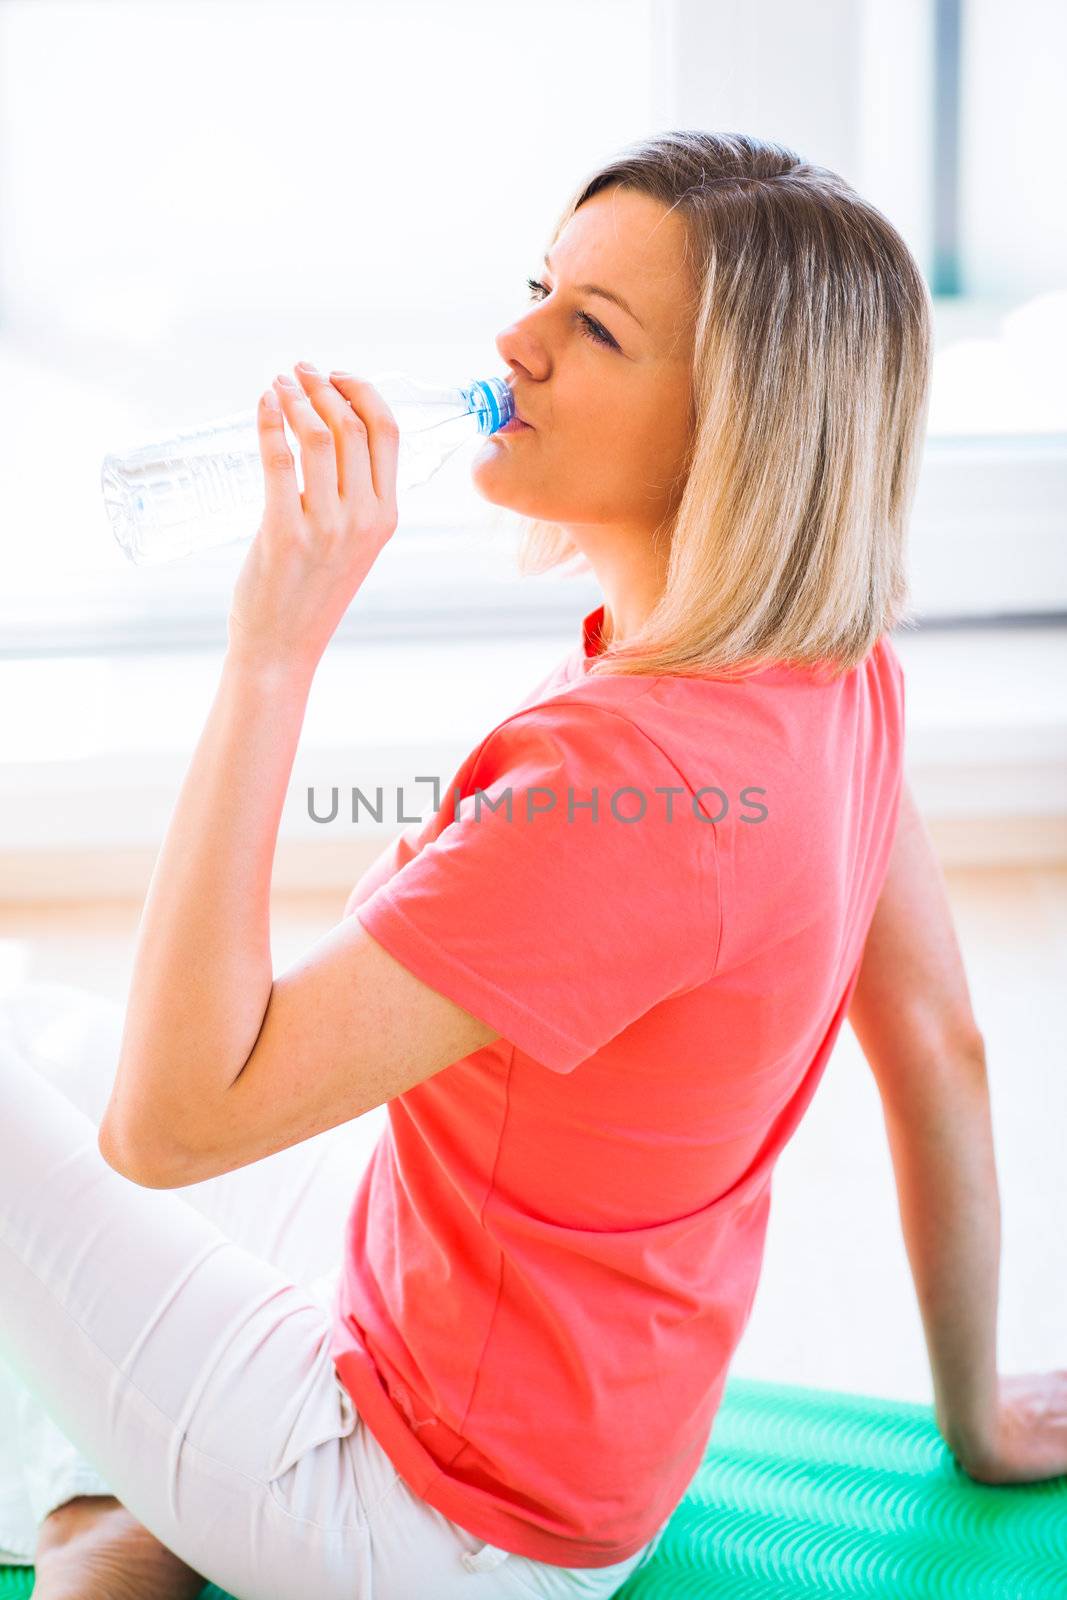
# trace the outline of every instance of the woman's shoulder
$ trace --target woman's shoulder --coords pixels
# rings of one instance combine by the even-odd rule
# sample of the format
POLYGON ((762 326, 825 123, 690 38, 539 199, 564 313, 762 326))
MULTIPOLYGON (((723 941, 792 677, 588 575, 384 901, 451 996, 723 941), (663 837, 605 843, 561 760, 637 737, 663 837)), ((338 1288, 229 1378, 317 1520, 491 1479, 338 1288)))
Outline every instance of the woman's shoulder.
POLYGON ((581 774, 606 781, 622 773, 671 766, 671 734, 652 700, 652 681, 618 677, 562 687, 506 716, 492 728, 472 754, 471 776, 479 782, 492 781, 507 774, 519 776, 529 782, 545 781, 546 775, 581 774))

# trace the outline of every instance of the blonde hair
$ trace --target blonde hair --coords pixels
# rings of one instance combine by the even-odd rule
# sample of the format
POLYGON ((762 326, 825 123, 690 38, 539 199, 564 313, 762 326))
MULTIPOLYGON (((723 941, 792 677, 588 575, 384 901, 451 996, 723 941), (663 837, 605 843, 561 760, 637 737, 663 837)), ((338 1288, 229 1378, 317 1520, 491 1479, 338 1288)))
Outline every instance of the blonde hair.
MULTIPOLYGON (((885 630, 913 620, 907 613, 906 533, 925 435, 932 341, 929 291, 906 244, 884 215, 833 172, 806 162, 786 148, 745 135, 682 130, 639 140, 583 181, 559 219, 551 243, 583 203, 611 185, 642 192, 681 212, 696 307, 688 448, 672 513, 653 534, 670 542, 664 591, 640 631, 610 643, 589 665, 592 673, 737 675, 772 660, 824 666, 831 677, 855 667, 885 630)), ((521 518, 517 560, 522 576, 586 561, 563 525, 521 518)))

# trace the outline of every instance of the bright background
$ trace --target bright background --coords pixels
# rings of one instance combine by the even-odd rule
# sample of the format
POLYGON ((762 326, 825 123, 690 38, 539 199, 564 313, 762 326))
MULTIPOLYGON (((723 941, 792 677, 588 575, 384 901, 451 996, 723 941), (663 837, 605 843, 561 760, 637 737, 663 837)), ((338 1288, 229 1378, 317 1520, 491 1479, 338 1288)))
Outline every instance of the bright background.
MULTIPOLYGON (((243 546, 150 573, 132 568, 110 535, 98 486, 102 454, 253 405, 274 372, 303 357, 370 375, 396 367, 445 382, 504 370, 493 337, 521 311, 553 218, 580 175, 640 133, 683 124, 756 131, 840 172, 893 219, 926 271, 937 302, 938 341, 927 466, 913 530, 915 600, 928 617, 1031 614, 1067 603, 1062 518, 1067 429, 1067 210, 1060 204, 1062 101, 1056 78, 1067 54, 1067 10, 1052 0, 935 5, 931 0, 839 0, 746 7, 706 0, 538 0, 538 6, 396 0, 387 5, 309 0, 0 0, 0 466, 6 491, 0 642, 4 655, 222 642, 226 605, 243 546)), ((462 460, 409 500, 400 539, 354 602, 341 637, 556 628, 573 615, 579 591, 555 578, 518 583, 510 567, 514 540, 469 486, 462 460)))
MULTIPOLYGON (((1062 1160, 1067 959, 1067 213, 1062 205, 1067 8, 1052 0, 610 0, 388 0, 0 0, 0 983, 56 979, 122 1000, 146 881, 216 685, 240 545, 155 570, 131 567, 114 543, 99 494, 102 455, 243 408, 296 359, 449 381, 503 371, 493 337, 519 313, 555 216, 580 176, 640 134, 686 125, 758 133, 838 171, 886 212, 914 250, 935 295, 937 346, 930 431, 911 533, 912 590, 922 626, 896 638, 908 681, 908 774, 944 865, 977 1012, 989 1049, 1004 1215, 1002 1361, 1007 1371, 1067 1363, 1067 1187, 1062 1160)), ((316 677, 285 810, 274 877, 276 965, 288 964, 337 919, 352 883, 385 842, 386 826, 317 825, 308 817, 307 788, 412 784, 416 774, 450 775, 465 753, 575 642, 580 618, 600 600, 593 577, 517 579, 513 534, 472 490, 460 458, 406 503, 402 526, 352 606, 316 677)), ((764 1277, 736 1371, 927 1400, 930 1387, 875 1087, 846 1029, 814 1106, 779 1165, 764 1277)))

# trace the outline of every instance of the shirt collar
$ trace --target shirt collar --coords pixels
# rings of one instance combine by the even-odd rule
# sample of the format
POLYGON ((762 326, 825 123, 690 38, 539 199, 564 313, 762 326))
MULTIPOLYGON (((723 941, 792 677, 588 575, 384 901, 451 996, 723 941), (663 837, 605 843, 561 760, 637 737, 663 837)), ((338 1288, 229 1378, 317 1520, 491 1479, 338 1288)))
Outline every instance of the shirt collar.
POLYGON ((604 616, 604 605, 603 603, 584 617, 582 625, 582 656, 586 661, 603 653, 604 647, 601 632, 604 616))

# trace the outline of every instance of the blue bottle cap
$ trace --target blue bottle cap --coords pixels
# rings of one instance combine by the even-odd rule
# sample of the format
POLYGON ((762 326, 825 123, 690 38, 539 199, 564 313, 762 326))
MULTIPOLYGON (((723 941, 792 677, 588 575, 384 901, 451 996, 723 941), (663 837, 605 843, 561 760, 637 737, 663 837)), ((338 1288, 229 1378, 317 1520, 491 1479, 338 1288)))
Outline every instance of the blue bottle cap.
POLYGON ((512 419, 515 409, 512 391, 504 380, 496 377, 484 380, 474 380, 464 391, 469 411, 478 413, 479 432, 486 435, 494 433, 504 426, 512 419))

